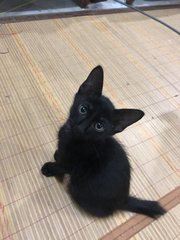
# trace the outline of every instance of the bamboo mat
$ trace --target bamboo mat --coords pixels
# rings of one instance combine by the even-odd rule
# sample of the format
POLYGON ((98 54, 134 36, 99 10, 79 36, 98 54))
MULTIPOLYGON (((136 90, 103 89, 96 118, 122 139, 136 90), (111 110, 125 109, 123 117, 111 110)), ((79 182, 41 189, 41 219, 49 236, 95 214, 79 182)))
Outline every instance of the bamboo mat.
MULTIPOLYGON (((92 240, 101 239, 162 240, 180 239, 179 227, 179 178, 178 174, 180 163, 179 159, 180 153, 179 125, 180 81, 180 40, 177 35, 159 24, 136 13, 124 13, 101 16, 92 16, 63 19, 37 20, 26 22, 11 23, 0 25, 0 239, 26 240, 47 239, 92 240), (53 178, 46 178, 40 174, 40 167, 47 161, 52 160, 53 154, 56 148, 56 132, 66 118, 74 94, 89 72, 97 64, 101 64, 105 71, 105 80, 104 93, 110 97, 117 107, 141 108, 146 114, 142 120, 116 137, 126 146, 133 167, 131 193, 137 196, 149 199, 161 199, 169 211, 165 216, 153 222, 131 213, 118 213, 108 219, 98 220, 81 213, 74 205, 66 193, 64 187, 53 178), (129 234, 130 229, 130 224, 134 231, 129 234), (136 223, 140 223, 140 227, 135 228, 136 223)), ((174 23, 180 28, 180 14, 175 10, 163 10, 163 19, 174 23)))

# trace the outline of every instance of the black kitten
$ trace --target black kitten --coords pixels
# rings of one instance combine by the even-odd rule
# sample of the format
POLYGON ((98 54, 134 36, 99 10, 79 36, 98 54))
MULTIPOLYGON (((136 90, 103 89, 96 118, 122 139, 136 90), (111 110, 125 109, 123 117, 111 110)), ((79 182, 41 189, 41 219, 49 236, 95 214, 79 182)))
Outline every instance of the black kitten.
POLYGON ((102 95, 103 81, 103 70, 101 66, 97 66, 92 71, 85 82, 81 85, 75 96, 73 104, 70 110, 69 118, 61 128, 58 135, 59 139, 58 148, 54 156, 56 162, 47 162, 42 168, 42 173, 46 176, 59 176, 62 180, 65 174, 70 174, 70 179, 68 186, 68 190, 71 197, 79 206, 87 212, 95 216, 102 217, 108 216, 118 210, 126 210, 147 215, 154 218, 164 214, 165 210, 155 201, 142 200, 129 196, 130 178, 130 164, 127 156, 121 145, 112 137, 115 133, 123 131, 127 127, 142 118, 144 114, 143 111, 134 109, 115 109, 113 105, 109 99, 102 95))

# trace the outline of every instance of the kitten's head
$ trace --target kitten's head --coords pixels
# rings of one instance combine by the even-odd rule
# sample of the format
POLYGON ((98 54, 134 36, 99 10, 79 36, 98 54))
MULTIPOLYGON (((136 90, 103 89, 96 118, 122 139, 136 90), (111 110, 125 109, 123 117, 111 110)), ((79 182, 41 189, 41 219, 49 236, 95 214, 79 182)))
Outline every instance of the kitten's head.
POLYGON ((112 103, 109 99, 102 95, 103 81, 103 70, 101 66, 98 66, 92 70, 87 79, 80 87, 78 91, 75 96, 73 104, 70 111, 70 115, 68 121, 71 127, 72 132, 74 137, 85 140, 88 139, 96 140, 99 139, 104 139, 115 134, 115 133, 123 131, 125 128, 134 123, 143 117, 144 113, 143 111, 135 109, 115 109, 112 103))

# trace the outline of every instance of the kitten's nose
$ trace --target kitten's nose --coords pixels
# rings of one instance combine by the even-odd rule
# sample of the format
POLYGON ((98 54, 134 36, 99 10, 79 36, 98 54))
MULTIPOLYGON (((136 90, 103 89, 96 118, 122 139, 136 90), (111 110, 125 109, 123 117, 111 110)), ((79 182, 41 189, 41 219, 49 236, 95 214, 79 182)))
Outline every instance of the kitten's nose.
POLYGON ((76 135, 80 135, 84 132, 83 131, 82 127, 78 126, 75 126, 73 129, 73 133, 76 135))

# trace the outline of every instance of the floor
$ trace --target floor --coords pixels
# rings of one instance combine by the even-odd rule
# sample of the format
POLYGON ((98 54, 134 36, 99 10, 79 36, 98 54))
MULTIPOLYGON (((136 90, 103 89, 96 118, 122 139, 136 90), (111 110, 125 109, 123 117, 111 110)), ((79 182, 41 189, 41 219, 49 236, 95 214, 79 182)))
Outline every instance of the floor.
MULTIPOLYGON (((0 190, 0 239, 16 240, 49 239, 66 240, 126 239, 137 240, 176 240, 180 239, 179 216, 180 188, 179 169, 180 143, 179 139, 180 127, 180 80, 180 40, 178 35, 156 22, 136 13, 123 13, 97 16, 89 16, 72 18, 41 20, 37 17, 32 21, 6 23, 0 25, 0 190), (79 86, 86 78, 91 69, 99 63, 104 67, 105 75, 104 94, 111 98, 118 108, 140 108, 146 113, 145 117, 122 133, 116 135, 117 139, 125 145, 128 152, 133 170, 132 175, 131 194, 148 199, 158 199, 168 211, 166 215, 158 220, 154 220, 127 212, 119 212, 110 218, 98 220, 81 213, 72 202, 66 192, 65 187, 52 178, 46 178, 40 174, 42 164, 52 159, 57 143, 57 131, 65 120, 74 95, 79 86)), ((151 11, 149 12, 180 30, 180 14, 179 9, 151 11)))
MULTIPOLYGON (((80 15, 104 12, 124 11, 128 9, 116 0, 110 0, 104 1, 94 4, 89 4, 85 10, 76 5, 76 0, 32 0, 0 0, 0 18, 18 17, 22 16, 47 15, 58 14, 63 15, 80 15)), ((180 6, 179 0, 135 0, 133 6, 140 8, 145 8, 147 9, 155 7, 172 6, 172 5, 178 7, 180 6)))

